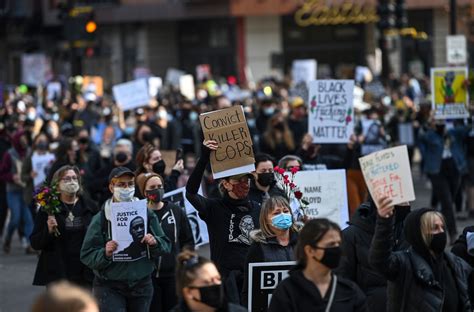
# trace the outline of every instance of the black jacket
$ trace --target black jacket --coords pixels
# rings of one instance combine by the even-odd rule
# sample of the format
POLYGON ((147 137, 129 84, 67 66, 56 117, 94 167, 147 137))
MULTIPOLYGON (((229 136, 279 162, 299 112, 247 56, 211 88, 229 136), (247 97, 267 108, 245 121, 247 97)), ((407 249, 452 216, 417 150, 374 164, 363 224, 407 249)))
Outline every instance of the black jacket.
POLYGON ((254 180, 252 180, 251 183, 249 192, 248 196, 250 200, 258 203, 262 205, 264 200, 268 197, 266 196, 272 197, 277 196, 281 196, 286 198, 286 196, 283 190, 279 189, 276 185, 271 186, 268 192, 264 192, 257 188, 256 184, 254 180))
POLYGON ((420 215, 428 209, 420 209, 411 213, 407 218, 405 232, 407 239, 411 246, 409 250, 393 252, 394 235, 392 230, 394 218, 383 218, 377 217, 375 233, 369 255, 369 262, 372 267, 386 278, 393 287, 394 295, 388 299, 387 311, 419 311, 434 312, 449 311, 450 307, 442 307, 448 290, 450 295, 457 294, 458 311, 471 311, 471 306, 468 294, 468 279, 471 269, 462 259, 446 251, 442 256, 454 279, 455 289, 446 289, 436 276, 438 271, 433 269, 433 265, 428 252, 424 252, 420 247, 421 234, 411 232, 416 231, 420 232, 419 220, 416 227, 410 227, 412 216, 416 214, 420 215), (416 235, 420 239, 413 239, 416 235))
MULTIPOLYGON (((245 312, 248 310, 247 309, 241 306, 235 304, 229 303, 223 308, 217 309, 216 312, 245 312)), ((176 306, 171 310, 168 312, 192 312, 183 300, 180 300, 179 304, 176 306)))
POLYGON ((467 245, 466 234, 469 232, 474 232, 474 226, 467 226, 463 231, 463 232, 456 241, 453 246, 451 250, 454 254, 466 261, 473 269, 474 267, 474 256, 468 254, 467 249, 467 245))
POLYGON ((68 212, 63 208, 59 214, 55 215, 60 235, 56 237, 48 232, 47 221, 48 217, 47 213, 41 210, 37 214, 33 231, 30 237, 32 247, 36 250, 41 251, 35 273, 33 285, 46 285, 52 282, 62 279, 66 279, 84 285, 91 285, 93 277, 92 271, 80 262, 80 251, 89 223, 98 210, 94 202, 81 196, 78 202, 81 208, 78 216, 75 212, 75 218, 82 217, 83 229, 72 233, 66 232, 66 219, 68 212))
POLYGON ((258 228, 259 224, 260 205, 247 199, 239 200, 235 200, 231 198, 226 194, 221 198, 212 199, 206 198, 198 194, 199 189, 204 171, 209 160, 210 150, 206 148, 202 150, 202 156, 198 161, 195 168, 188 181, 186 188, 186 197, 198 212, 200 217, 207 225, 209 234, 211 258, 225 278, 232 271, 237 271, 243 274, 245 261, 251 243, 250 236, 251 231, 258 228))
POLYGON ((298 235, 295 231, 290 231, 290 238, 288 246, 281 246, 275 237, 269 238, 265 238, 260 230, 256 230, 252 235, 253 242, 248 252, 244 270, 244 280, 242 292, 242 297, 241 301, 243 305, 247 306, 248 298, 248 269, 250 263, 267 262, 295 261, 295 255, 294 251, 297 243, 298 235))
POLYGON ((157 271, 154 272, 154 276, 158 277, 169 276, 175 276, 176 257, 184 246, 194 249, 194 237, 187 217, 183 209, 170 202, 164 201, 164 206, 159 210, 152 210, 157 216, 160 224, 165 234, 171 243, 172 248, 170 253, 160 256, 157 262, 157 271))
MULTIPOLYGON (((370 266, 368 256, 371 243, 375 230, 376 217, 377 213, 374 204, 370 202, 361 204, 352 217, 348 227, 342 232, 343 236, 342 245, 343 254, 340 265, 336 271, 339 275, 352 281, 358 285, 367 297, 367 304, 370 311, 374 311, 381 312, 386 310, 387 296, 387 281, 385 277, 376 271, 370 266)), ((399 213, 404 209, 409 212, 409 207, 406 208, 398 207, 396 211, 399 221, 395 223, 395 241, 394 250, 408 249, 409 245, 404 238, 403 232, 404 216, 399 213)))
MULTIPOLYGON (((319 290, 316 285, 305 277, 301 268, 297 268, 289 272, 289 277, 282 281, 278 286, 273 293, 268 312, 299 312, 301 311, 324 312, 330 296, 331 290, 331 285, 324 298, 321 298, 319 290)), ((336 290, 332 306, 330 311, 333 312, 367 311, 366 300, 365 296, 355 283, 338 276, 337 281, 336 290)))

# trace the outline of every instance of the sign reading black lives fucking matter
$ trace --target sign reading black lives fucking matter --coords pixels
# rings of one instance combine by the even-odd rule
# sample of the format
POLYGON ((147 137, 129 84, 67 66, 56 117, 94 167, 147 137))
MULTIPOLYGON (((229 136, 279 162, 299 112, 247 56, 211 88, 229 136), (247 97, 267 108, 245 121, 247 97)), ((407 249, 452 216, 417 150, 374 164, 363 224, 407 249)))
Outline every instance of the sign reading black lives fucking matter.
POLYGON ((214 178, 221 178, 237 174, 250 172, 254 170, 254 159, 252 139, 246 121, 242 106, 238 105, 225 109, 202 114, 200 116, 200 121, 205 140, 213 140, 217 142, 218 146, 217 151, 211 151, 211 166, 214 178))

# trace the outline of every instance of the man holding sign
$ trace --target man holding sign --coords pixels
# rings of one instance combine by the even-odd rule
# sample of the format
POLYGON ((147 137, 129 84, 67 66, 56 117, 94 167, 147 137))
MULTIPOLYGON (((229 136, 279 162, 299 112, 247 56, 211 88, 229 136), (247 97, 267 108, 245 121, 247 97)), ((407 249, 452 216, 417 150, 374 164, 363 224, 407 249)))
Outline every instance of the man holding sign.
POLYGON ((147 209, 145 201, 137 201, 134 196, 135 190, 135 175, 126 167, 117 167, 109 174, 109 189, 113 194, 112 198, 106 201, 101 212, 94 217, 88 229, 81 251, 81 261, 94 271, 93 291, 99 302, 101 311, 123 311, 128 309, 132 311, 148 311, 152 298, 153 290, 151 275, 154 269, 154 262, 162 252, 169 252, 169 242, 162 230, 155 214, 147 209), (125 236, 121 235, 125 230, 125 236))
MULTIPOLYGON (((228 294, 231 302, 240 303, 239 297, 243 286, 243 279, 244 265, 250 244, 250 232, 258 227, 259 223, 260 205, 248 199, 251 175, 240 170, 222 179, 219 184, 219 188, 223 196, 221 198, 209 199, 198 194, 204 170, 211 159, 211 164, 216 164, 224 153, 221 152, 226 143, 219 143, 213 140, 205 140, 203 144, 202 155, 188 181, 186 188, 186 197, 199 213, 200 218, 205 222, 208 228, 210 245, 211 257, 224 277, 227 278, 227 283, 233 283, 233 289, 237 288, 237 292, 228 294)), ((234 168, 228 167, 227 172, 232 172, 234 168)), ((233 115, 236 121, 241 116, 233 115)))

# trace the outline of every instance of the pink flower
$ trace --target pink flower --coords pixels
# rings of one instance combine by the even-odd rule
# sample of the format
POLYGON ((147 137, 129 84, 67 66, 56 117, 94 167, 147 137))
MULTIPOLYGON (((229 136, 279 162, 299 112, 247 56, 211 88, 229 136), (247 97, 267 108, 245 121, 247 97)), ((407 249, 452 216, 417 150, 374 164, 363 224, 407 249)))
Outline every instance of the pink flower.
POLYGON ((284 175, 285 170, 281 168, 279 168, 278 171, 278 173, 282 175, 283 173, 284 175))
POLYGON ((277 166, 275 166, 274 169, 275 172, 279 172, 279 169, 281 169, 277 166))
POLYGON ((297 167, 292 167, 291 169, 291 173, 294 175, 295 174, 299 171, 299 168, 297 167))
POLYGON ((284 182, 285 185, 288 185, 290 183, 288 179, 285 179, 284 182))

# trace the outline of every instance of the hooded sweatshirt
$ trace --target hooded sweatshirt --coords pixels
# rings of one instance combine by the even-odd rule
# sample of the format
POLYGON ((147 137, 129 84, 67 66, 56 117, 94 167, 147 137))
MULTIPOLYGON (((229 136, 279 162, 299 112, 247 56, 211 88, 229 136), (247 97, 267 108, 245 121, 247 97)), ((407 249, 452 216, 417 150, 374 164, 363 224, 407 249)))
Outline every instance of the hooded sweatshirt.
POLYGON ((22 163, 27 153, 28 149, 22 146, 21 141, 21 137, 26 133, 22 130, 18 130, 14 135, 12 139, 12 147, 4 154, 3 159, 0 165, 0 179, 7 182, 7 191, 22 191, 22 186, 15 183, 14 184, 13 177, 16 173, 17 174, 21 175, 21 171, 22 163))

